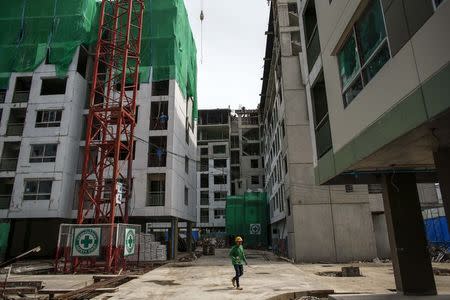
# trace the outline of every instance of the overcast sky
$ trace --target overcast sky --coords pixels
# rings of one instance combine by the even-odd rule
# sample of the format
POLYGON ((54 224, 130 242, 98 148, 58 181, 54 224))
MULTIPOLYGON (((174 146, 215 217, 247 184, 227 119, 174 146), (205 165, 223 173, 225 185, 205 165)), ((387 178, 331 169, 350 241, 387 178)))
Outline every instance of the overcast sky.
POLYGON ((201 0, 184 0, 189 13, 191 26, 196 40, 198 52, 198 82, 199 108, 225 108, 229 106, 233 109, 237 109, 241 105, 249 109, 256 108, 259 102, 259 96, 261 89, 261 80, 266 37, 264 34, 267 29, 269 10, 266 0, 203 0, 203 7, 205 18, 203 25, 203 65, 200 61, 201 51, 201 41, 200 37, 201 29, 200 23, 201 0))

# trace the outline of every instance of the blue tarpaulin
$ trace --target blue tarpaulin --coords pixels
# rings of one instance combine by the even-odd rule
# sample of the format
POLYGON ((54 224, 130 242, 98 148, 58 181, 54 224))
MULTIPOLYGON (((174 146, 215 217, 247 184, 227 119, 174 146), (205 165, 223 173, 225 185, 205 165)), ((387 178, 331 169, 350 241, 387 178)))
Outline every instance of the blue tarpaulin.
POLYGON ((445 246, 450 248, 450 234, 448 230, 447 219, 443 215, 442 217, 432 218, 424 220, 427 238, 429 243, 438 246, 445 246))

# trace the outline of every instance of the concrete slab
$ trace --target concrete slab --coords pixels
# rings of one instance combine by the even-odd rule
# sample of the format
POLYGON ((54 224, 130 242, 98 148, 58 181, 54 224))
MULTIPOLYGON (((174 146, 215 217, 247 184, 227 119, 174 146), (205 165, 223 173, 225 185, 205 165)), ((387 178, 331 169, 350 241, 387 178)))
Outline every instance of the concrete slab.
POLYGON ((244 274, 241 280, 242 291, 235 290, 232 286, 231 279, 234 275, 234 270, 229 260, 227 249, 216 249, 216 256, 203 256, 194 263, 176 263, 166 265, 143 275, 139 278, 122 285, 116 293, 101 295, 95 299, 103 299, 107 296, 109 300, 123 299, 180 299, 184 300, 209 299, 267 299, 282 294, 293 292, 323 289, 328 289, 325 285, 318 283, 310 276, 300 270, 297 266, 278 259, 268 252, 256 251, 246 251, 250 267, 244 267, 244 274))
MULTIPOLYGON (((119 287, 117 292, 98 296, 97 300, 109 299, 113 300, 122 299, 179 299, 183 300, 212 299, 268 299, 279 300, 296 299, 302 292, 320 290, 333 290, 337 294, 380 294, 384 296, 391 289, 395 289, 392 267, 391 263, 355 263, 350 265, 359 266, 363 277, 336 277, 318 276, 317 273, 329 271, 340 271, 342 267, 351 264, 292 264, 279 259, 269 252, 247 250, 247 255, 250 266, 244 268, 244 275, 241 279, 242 291, 234 290, 231 284, 231 278, 235 274, 228 257, 228 249, 217 249, 215 256, 202 256, 196 262, 178 263, 171 263, 151 271, 119 287)), ((450 294, 450 276, 435 276, 439 294, 450 294)), ((436 264, 435 267, 450 269, 450 264, 436 264)), ((374 298, 377 300, 386 298, 374 298)))
POLYGON ((407 296, 396 294, 384 294, 374 295, 367 294, 363 295, 335 295, 329 296, 329 300, 446 300, 450 299, 450 295, 426 296, 407 296))

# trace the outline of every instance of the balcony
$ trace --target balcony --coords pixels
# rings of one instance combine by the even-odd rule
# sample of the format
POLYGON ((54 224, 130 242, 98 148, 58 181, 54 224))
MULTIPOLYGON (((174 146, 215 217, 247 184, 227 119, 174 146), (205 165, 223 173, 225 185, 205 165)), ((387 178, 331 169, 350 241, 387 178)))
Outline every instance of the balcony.
POLYGON ((14 183, 14 178, 0 178, 0 209, 9 209, 12 196, 12 192, 14 183))
POLYGON ((147 195, 147 206, 165 206, 165 192, 149 192, 147 195))
POLYGON ((2 155, 0 161, 0 171, 15 171, 17 166, 20 149, 20 142, 5 142, 4 145, 2 155))
POLYGON ((9 195, 1 195, 0 193, 0 209, 9 209, 10 205, 11 197, 13 196, 9 195))
POLYGON ((17 77, 16 80, 15 84, 14 93, 12 100, 13 103, 23 103, 28 102, 29 98, 30 90, 31 89, 32 77, 17 77))
POLYGON ((1 89, 0 92, 0 103, 4 103, 6 98, 6 95, 7 91, 3 89, 1 89))
POLYGON ((30 93, 30 91, 15 91, 13 96, 12 101, 14 103, 24 103, 28 102, 30 93))
POLYGON ((24 123, 8 123, 6 134, 8 136, 21 136, 23 133, 24 127, 24 123))
POLYGON ((166 155, 164 154, 161 156, 156 155, 158 154, 149 154, 148 158, 148 167, 166 167, 166 155))
POLYGON ((0 163, 0 171, 16 171, 18 160, 17 158, 1 158, 0 163))
POLYGON ((8 121, 6 135, 9 136, 21 136, 23 132, 26 115, 26 108, 12 108, 10 112, 9 120, 8 121))

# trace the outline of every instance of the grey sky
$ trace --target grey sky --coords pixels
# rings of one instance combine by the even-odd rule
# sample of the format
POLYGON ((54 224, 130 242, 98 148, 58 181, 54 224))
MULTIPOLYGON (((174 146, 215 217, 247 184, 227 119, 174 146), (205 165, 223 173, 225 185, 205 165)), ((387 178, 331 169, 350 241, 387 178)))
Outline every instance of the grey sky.
POLYGON ((205 19, 203 23, 203 64, 200 63, 200 54, 201 50, 200 39, 201 28, 200 23, 201 0, 185 0, 185 4, 188 10, 192 29, 197 42, 198 54, 198 82, 199 108, 223 108, 229 105, 233 109, 237 109, 239 105, 255 109, 259 102, 264 52, 265 52, 265 35, 269 14, 269 8, 266 0, 203 0, 205 19))

